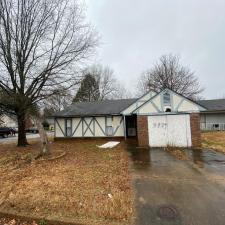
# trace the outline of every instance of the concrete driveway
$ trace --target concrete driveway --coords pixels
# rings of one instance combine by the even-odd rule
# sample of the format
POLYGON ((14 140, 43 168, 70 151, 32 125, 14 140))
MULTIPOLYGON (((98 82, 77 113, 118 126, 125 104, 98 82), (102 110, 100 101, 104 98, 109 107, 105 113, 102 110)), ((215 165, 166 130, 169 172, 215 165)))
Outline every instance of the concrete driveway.
POLYGON ((193 151, 187 150, 190 160, 186 161, 181 161, 177 159, 169 153, 162 149, 143 150, 130 147, 129 149, 133 163, 132 169, 134 184, 136 192, 136 199, 135 201, 137 212, 135 224, 138 225, 225 225, 225 155, 207 150, 202 151, 198 150, 193 151))

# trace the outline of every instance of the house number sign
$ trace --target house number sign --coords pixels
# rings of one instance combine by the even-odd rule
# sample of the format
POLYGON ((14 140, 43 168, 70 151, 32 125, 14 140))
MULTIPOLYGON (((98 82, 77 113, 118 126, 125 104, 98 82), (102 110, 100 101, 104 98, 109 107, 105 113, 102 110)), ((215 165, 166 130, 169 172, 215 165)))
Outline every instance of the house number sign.
POLYGON ((153 123, 153 128, 159 128, 166 129, 167 127, 167 123, 153 123))

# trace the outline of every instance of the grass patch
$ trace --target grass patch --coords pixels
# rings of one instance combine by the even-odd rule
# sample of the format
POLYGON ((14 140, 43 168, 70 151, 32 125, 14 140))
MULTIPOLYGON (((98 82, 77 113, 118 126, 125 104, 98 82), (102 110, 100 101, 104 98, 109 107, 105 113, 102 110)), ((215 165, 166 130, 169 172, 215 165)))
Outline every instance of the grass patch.
POLYGON ((205 132, 201 134, 202 138, 202 147, 205 148, 212 149, 220 152, 225 153, 225 132, 223 131, 214 131, 212 132, 205 132))
POLYGON ((34 144, 25 148, 16 148, 14 144, 0 145, 0 181, 1 185, 0 190, 0 211, 14 214, 40 218, 45 218, 49 220, 58 220, 67 222, 104 225, 109 224, 129 224, 133 214, 133 194, 128 163, 129 158, 127 154, 124 150, 126 145, 123 142, 115 148, 110 150, 105 150, 99 149, 95 146, 105 143, 101 140, 86 140, 82 141, 74 140, 64 140, 66 141, 54 142, 51 145, 51 151, 61 151, 66 152, 65 156, 61 158, 53 160, 39 161, 28 160, 38 153, 39 149, 39 144, 34 144))

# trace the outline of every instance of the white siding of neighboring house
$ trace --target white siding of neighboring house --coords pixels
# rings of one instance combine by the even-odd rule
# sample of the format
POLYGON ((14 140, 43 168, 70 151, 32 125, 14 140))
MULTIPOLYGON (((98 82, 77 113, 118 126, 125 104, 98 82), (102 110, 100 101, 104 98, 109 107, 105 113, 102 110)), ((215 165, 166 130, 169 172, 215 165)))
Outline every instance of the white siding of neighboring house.
POLYGON ((201 129, 204 130, 225 130, 225 113, 217 113, 203 114, 202 112, 201 117, 201 129))
POLYGON ((0 119, 2 121, 0 125, 0 126, 5 127, 15 127, 13 128, 18 127, 18 123, 17 123, 16 119, 9 117, 11 116, 6 115, 2 115, 0 119))
POLYGON ((218 114, 214 113, 212 114, 201 114, 201 123, 212 123, 216 124, 217 123, 221 123, 225 124, 225 113, 223 114, 218 114))
MULTIPOLYGON (((124 130, 123 117, 121 116, 109 116, 105 117, 103 116, 101 117, 92 117, 76 118, 72 118, 72 133, 73 133, 72 137, 107 137, 106 132, 106 126, 112 126, 114 134, 111 136, 116 137, 123 137, 124 135, 124 130)), ((65 137, 65 132, 66 134, 65 127, 65 118, 57 118, 55 124, 55 137, 65 137)))

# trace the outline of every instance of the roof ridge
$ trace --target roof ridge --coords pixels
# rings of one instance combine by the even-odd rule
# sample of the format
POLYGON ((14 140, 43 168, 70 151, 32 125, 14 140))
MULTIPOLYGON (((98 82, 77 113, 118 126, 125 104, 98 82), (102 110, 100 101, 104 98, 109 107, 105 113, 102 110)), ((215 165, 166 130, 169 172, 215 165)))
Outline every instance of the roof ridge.
POLYGON ((71 104, 82 103, 93 103, 102 102, 111 101, 115 101, 130 100, 135 100, 139 98, 124 98, 122 99, 108 99, 96 101, 86 101, 78 102, 74 102, 71 104))

